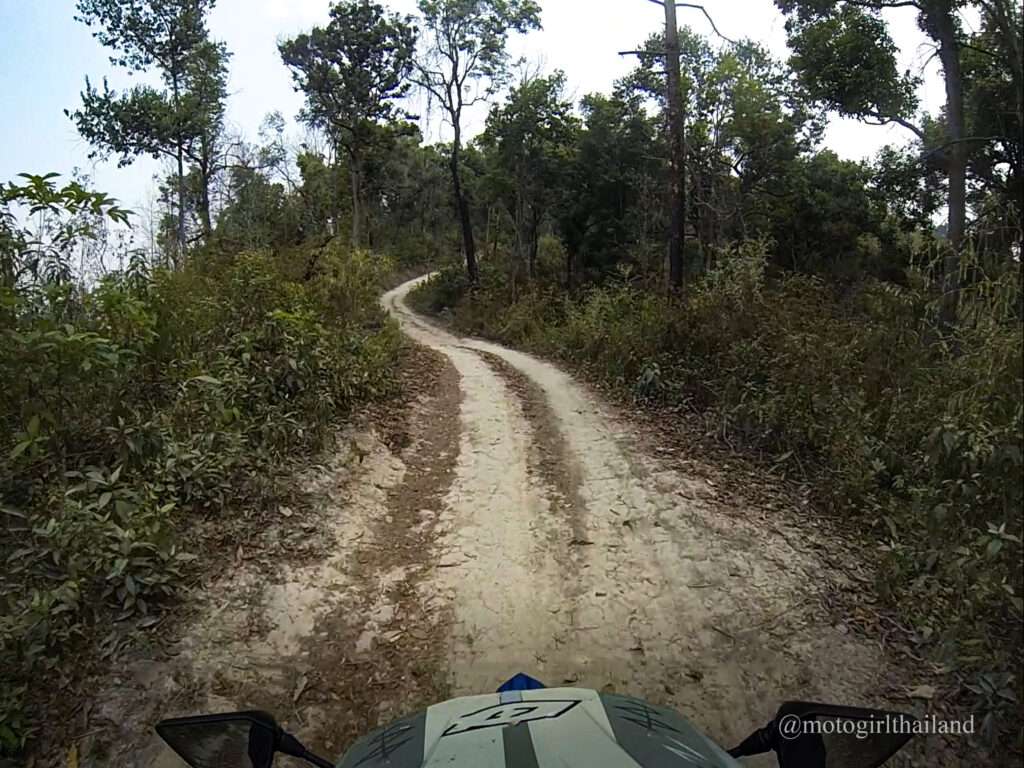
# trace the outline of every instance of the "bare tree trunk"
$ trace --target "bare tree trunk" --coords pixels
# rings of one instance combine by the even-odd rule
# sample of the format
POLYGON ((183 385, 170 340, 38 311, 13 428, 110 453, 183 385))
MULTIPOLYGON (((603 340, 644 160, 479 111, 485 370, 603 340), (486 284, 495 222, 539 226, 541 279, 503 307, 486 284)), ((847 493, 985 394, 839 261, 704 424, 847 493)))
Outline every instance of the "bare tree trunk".
POLYGON ((204 159, 204 163, 201 169, 202 179, 201 197, 199 202, 200 208, 201 225, 203 229, 203 233, 204 241, 207 242, 211 239, 213 230, 212 219, 210 189, 212 173, 210 162, 204 159))
POLYGON ((340 146, 336 146, 334 152, 333 164, 332 168, 333 172, 333 179, 331 179, 331 189, 333 193, 332 207, 333 221, 329 229, 329 233, 332 237, 339 236, 343 212, 343 199, 340 175, 342 166, 342 151, 340 146))
POLYGON ((201 208, 201 214, 204 240, 209 241, 212 235, 213 230, 210 197, 208 187, 204 186, 202 191, 201 208))
POLYGON ((176 266, 180 268, 184 262, 186 246, 185 203, 184 168, 183 148, 179 139, 177 150, 177 200, 178 210, 177 233, 177 244, 178 262, 176 266))
POLYGON ((520 268, 525 267, 526 274, 532 280, 535 276, 534 251, 533 238, 534 227, 532 217, 532 207, 525 198, 520 185, 516 193, 516 200, 514 213, 515 241, 515 258, 520 268))
POLYGON ((361 220, 360 187, 359 172, 357 166, 357 162, 354 155, 352 155, 350 165, 350 178, 352 202, 351 207, 351 245, 353 250, 359 249, 361 241, 361 220))
POLYGON ((180 268, 184 262, 186 243, 185 208, 184 165, 184 139, 181 129, 181 114, 180 89, 177 62, 172 62, 174 73, 172 77, 172 90, 175 113, 176 132, 177 199, 178 207, 177 228, 176 267, 180 268))
POLYGON ((492 238, 493 217, 493 206, 487 206, 487 215, 485 228, 484 251, 486 254, 488 246, 488 243, 490 243, 492 238))
POLYGON ((536 274, 539 245, 539 234, 540 218, 539 214, 533 206, 529 206, 529 215, 528 219, 529 223, 528 238, 528 273, 531 280, 536 279, 536 274))
POLYGON ((940 311, 940 322, 948 329, 955 325, 957 318, 960 283, 960 270, 966 225, 966 192, 967 158, 966 144, 962 140, 964 136, 964 119, 963 86, 959 47, 956 40, 956 30, 951 10, 935 12, 931 19, 940 47, 939 53, 943 66, 947 101, 946 110, 948 140, 952 142, 948 159, 948 246, 944 262, 943 296, 940 311))
POLYGON ((699 162, 693 161, 692 166, 692 187, 690 191, 694 206, 692 219, 697 242, 700 265, 706 265, 707 247, 707 208, 708 198, 706 192, 706 182, 705 178, 706 170, 699 162))
POLYGON ((671 181, 669 260, 671 289, 678 290, 682 288, 684 279, 683 260, 685 248, 686 200, 685 178, 686 167, 684 139, 685 133, 685 117, 681 103, 680 47, 675 2, 664 2, 666 21, 667 114, 669 123, 670 147, 672 176, 671 181))
MULTIPOLYGON (((489 218, 494 219, 491 237, 490 259, 493 264, 497 257, 497 251, 499 243, 500 233, 500 218, 494 215, 494 208, 489 206, 489 218)), ((486 250, 486 241, 485 243, 485 252, 486 250)))
POLYGON ((476 285, 479 281, 479 272, 476 257, 476 251, 472 228, 471 213, 462 187, 459 170, 459 154, 461 146, 461 132, 459 127, 458 120, 454 120, 455 127, 450 166, 456 203, 460 222, 468 277, 471 284, 476 285))
POLYGON ((204 242, 209 243, 213 233, 212 214, 211 189, 215 172, 217 141, 208 132, 204 132, 201 138, 198 166, 201 187, 199 191, 198 209, 204 242))

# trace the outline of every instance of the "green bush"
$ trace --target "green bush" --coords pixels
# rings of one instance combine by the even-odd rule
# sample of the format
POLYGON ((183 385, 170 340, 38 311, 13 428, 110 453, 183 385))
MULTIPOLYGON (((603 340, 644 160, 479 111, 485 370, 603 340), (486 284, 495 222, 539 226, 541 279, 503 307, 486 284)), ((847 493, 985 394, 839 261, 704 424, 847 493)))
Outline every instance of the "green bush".
POLYGON ((0 703, 0 755, 19 751, 35 728, 23 709, 29 681, 67 662, 101 619, 143 617, 174 593, 191 556, 182 550, 180 533, 192 514, 221 514, 233 502, 260 501, 268 469, 286 456, 318 449, 337 422, 361 402, 390 392, 398 335, 377 305, 380 286, 391 267, 387 259, 328 246, 318 253, 312 276, 304 280, 311 254, 197 254, 184 271, 148 271, 138 265, 87 288, 70 282, 9 285, 0 295, 0 422, 9 426, 10 437, 0 448, 0 703))

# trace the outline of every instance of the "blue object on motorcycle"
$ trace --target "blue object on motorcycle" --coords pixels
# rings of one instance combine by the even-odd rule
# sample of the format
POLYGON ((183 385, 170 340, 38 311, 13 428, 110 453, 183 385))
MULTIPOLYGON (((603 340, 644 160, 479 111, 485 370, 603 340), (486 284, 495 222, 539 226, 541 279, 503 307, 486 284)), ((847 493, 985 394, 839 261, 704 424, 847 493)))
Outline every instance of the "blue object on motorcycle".
POLYGON ((497 690, 498 693, 512 691, 533 690, 546 688, 545 684, 523 673, 518 673, 501 685, 497 690))

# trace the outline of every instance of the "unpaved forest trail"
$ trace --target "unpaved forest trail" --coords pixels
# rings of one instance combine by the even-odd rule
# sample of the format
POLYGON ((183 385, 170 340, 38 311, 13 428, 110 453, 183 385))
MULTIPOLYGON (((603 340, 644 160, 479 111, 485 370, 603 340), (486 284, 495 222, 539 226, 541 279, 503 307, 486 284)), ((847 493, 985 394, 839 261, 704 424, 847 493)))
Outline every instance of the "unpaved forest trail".
POLYGON ((340 440, 337 453, 305 473, 306 509, 294 513, 303 524, 269 531, 267 549, 304 537, 322 542, 320 558, 253 557, 195 594, 197 613, 167 654, 138 654, 124 662, 124 670, 90 705, 83 726, 103 731, 102 741, 84 750, 83 764, 168 768, 181 765, 149 732, 156 719, 177 714, 250 708, 269 709, 320 752, 336 755, 361 731, 447 696, 488 691, 519 670, 551 683, 616 690, 675 707, 727 747, 767 720, 784 698, 822 699, 851 704, 879 704, 897 676, 878 646, 828 618, 824 563, 790 522, 763 526, 764 514, 722 499, 715 478, 671 468, 651 447, 647 437, 556 366, 494 344, 456 337, 412 312, 404 302, 416 280, 387 293, 382 303, 411 338, 431 351, 432 367, 398 437, 375 430, 353 431, 340 440))
POLYGON ((460 375, 462 436, 456 475, 443 512, 437 556, 441 567, 424 587, 426 596, 443 595, 454 616, 446 650, 453 695, 486 690, 519 668, 552 682, 614 689, 674 705, 724 741, 743 738, 751 724, 769 718, 776 703, 786 694, 862 703, 880 689, 885 665, 876 648, 822 622, 816 576, 826 565, 737 516, 723 517, 712 483, 668 471, 644 452, 641 440, 569 376, 550 363, 483 341, 457 338, 412 312, 404 301, 415 280, 385 295, 384 304, 413 339, 446 355, 460 375))

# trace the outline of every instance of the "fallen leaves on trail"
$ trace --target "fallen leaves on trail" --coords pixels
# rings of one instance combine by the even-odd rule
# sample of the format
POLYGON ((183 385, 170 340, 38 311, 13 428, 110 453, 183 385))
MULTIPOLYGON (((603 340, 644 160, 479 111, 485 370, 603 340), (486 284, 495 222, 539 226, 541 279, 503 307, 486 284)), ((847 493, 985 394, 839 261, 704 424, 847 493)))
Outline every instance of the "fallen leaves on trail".
POLYGON ((293 704, 298 702, 301 697, 308 687, 309 681, 308 675, 302 674, 297 681, 295 691, 292 698, 293 704))

